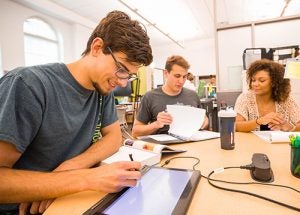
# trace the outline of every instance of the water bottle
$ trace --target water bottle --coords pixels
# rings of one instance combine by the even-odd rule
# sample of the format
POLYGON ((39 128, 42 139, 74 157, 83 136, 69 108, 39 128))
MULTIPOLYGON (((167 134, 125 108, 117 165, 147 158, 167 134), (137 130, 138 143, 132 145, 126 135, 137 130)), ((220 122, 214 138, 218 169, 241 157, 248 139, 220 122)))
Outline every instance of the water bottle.
POLYGON ((221 148, 227 150, 233 150, 235 146, 235 142, 234 138, 235 132, 235 124, 236 114, 232 107, 228 107, 221 109, 218 113, 219 122, 220 134, 221 148))

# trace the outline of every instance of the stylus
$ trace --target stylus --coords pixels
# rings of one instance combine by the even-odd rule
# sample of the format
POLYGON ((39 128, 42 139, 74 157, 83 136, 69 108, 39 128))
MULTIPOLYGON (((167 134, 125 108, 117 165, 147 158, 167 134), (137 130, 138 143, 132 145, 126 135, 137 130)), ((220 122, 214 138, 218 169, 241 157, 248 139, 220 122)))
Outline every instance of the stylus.
MULTIPOLYGON (((130 161, 134 161, 132 154, 130 153, 129 155, 130 161)), ((130 171, 140 171, 137 169, 130 169, 130 171)))
POLYGON ((130 161, 134 161, 133 158, 132 154, 130 153, 129 155, 130 161))

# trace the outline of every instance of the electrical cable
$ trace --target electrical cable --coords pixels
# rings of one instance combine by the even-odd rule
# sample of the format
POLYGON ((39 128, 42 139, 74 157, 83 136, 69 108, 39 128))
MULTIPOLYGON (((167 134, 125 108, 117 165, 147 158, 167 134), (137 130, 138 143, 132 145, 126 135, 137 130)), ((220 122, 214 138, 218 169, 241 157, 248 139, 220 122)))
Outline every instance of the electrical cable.
POLYGON ((193 170, 197 170, 194 168, 200 163, 200 159, 196 157, 190 156, 176 156, 178 157, 174 157, 169 159, 164 162, 165 163, 160 166, 163 167, 168 164, 171 163, 169 162, 175 159, 184 158, 189 158, 197 160, 197 161, 193 166, 193 170))
MULTIPOLYGON (((212 183, 211 181, 222 182, 220 183, 239 184, 254 184, 261 185, 274 186, 281 187, 293 190, 294 191, 300 193, 300 191, 292 187, 287 186, 283 185, 265 183, 253 182, 233 182, 221 180, 213 179, 209 178, 212 174, 216 173, 216 170, 212 171, 212 173, 211 171, 207 177, 201 174, 201 176, 207 179, 209 184, 214 187, 220 189, 227 191, 240 193, 249 195, 266 200, 271 202, 288 208, 296 211, 300 212, 300 208, 295 207, 275 200, 271 199, 267 197, 263 196, 253 193, 241 190, 232 189, 219 186, 212 183)), ((200 163, 200 159, 196 157, 190 156, 177 156, 179 157, 174 157, 167 160, 160 166, 162 167, 166 166, 168 164, 173 160, 181 158, 191 158, 197 160, 197 161, 193 166, 193 170, 195 170, 195 167, 200 163)), ((253 167, 254 166, 250 164, 250 165, 231 167, 225 167, 221 169, 231 169, 235 168, 240 169, 245 169, 250 170, 255 167, 253 167)))
MULTIPOLYGON (((214 171, 212 171, 207 177, 209 184, 216 188, 232 192, 236 192, 249 195, 266 200, 271 202, 288 208, 296 211, 300 212, 300 208, 295 207, 278 201, 271 199, 267 197, 263 196, 253 193, 241 190, 232 189, 219 186, 212 183, 212 179, 210 179, 210 176, 216 172, 214 171)), ((239 167, 224 167, 224 169, 241 168, 239 167)), ((266 184, 260 183, 262 184, 260 185, 268 185, 266 184)))

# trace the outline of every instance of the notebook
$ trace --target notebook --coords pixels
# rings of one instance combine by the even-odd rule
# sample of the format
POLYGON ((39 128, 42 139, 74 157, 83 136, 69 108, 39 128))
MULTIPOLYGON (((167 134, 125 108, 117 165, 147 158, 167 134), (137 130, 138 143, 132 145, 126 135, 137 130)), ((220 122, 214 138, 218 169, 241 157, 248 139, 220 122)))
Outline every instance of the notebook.
POLYGON ((171 134, 173 133, 165 134, 160 134, 141 136, 137 138, 139 139, 147 142, 158 143, 164 145, 180 143, 191 142, 201 141, 211 139, 218 138, 220 137, 220 133, 206 130, 202 130, 200 131, 196 131, 192 136, 188 138, 179 135, 171 134))
POLYGON ((142 166, 149 165, 149 166, 154 165, 159 163, 161 159, 161 154, 152 151, 135 148, 128 146, 121 146, 117 152, 104 160, 100 163, 104 164, 108 164, 119 161, 129 161, 131 160, 129 156, 129 154, 131 154, 134 160, 137 161, 141 162, 141 164, 142 166))

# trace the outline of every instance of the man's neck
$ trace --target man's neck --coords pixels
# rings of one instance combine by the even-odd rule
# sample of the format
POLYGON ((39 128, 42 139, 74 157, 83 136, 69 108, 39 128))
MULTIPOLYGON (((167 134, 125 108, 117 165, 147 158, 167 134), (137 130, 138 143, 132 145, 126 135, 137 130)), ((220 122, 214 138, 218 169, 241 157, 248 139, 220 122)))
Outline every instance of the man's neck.
POLYGON ((182 90, 178 92, 175 92, 170 89, 167 85, 163 85, 162 87, 162 91, 166 94, 170 96, 175 96, 180 94, 182 90))
POLYGON ((85 88, 90 90, 94 90, 94 88, 91 81, 88 78, 88 67, 82 62, 84 62, 83 58, 81 59, 76 61, 72 63, 70 63, 66 65, 72 75, 77 81, 77 82, 85 88))

